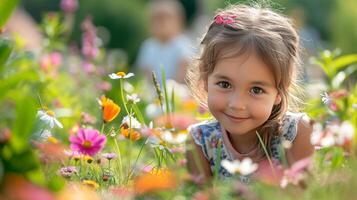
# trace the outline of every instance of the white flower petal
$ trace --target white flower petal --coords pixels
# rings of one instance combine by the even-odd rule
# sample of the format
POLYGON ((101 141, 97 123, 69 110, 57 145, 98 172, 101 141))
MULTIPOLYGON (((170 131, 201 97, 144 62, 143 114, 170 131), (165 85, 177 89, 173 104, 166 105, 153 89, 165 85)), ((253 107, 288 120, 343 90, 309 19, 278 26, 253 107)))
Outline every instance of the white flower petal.
POLYGON ((224 159, 226 160, 222 160, 221 163, 222 167, 226 169, 229 173, 233 174, 237 172, 239 168, 240 162, 239 160, 235 160, 231 162, 231 161, 224 159))
POLYGON ((53 128, 55 123, 54 124, 54 119, 52 118, 48 121, 51 128, 53 128))
POLYGON ((134 76, 134 73, 128 73, 128 74, 123 77, 125 78, 129 78, 134 76))
POLYGON ((322 147, 330 147, 334 145, 335 144, 335 140, 333 136, 331 135, 329 136, 327 136, 321 139, 321 143, 320 141, 322 147))
POLYGON ((240 164, 239 168, 239 172, 243 175, 248 175, 252 173, 257 170, 258 166, 255 162, 254 164, 251 159, 247 157, 243 159, 240 164))
POLYGON ((37 116, 41 117, 42 116, 46 114, 43 110, 39 110, 37 113, 37 116))
POLYGON ((131 116, 125 116, 122 121, 122 124, 126 123, 129 127, 130 125, 130 128, 140 129, 141 128, 141 124, 140 123, 135 117, 131 116))
POLYGON ((55 118, 54 117, 54 121, 59 128, 63 128, 63 126, 61 122, 60 122, 55 118))
POLYGON ((110 74, 109 73, 109 77, 112 79, 117 79, 121 78, 121 77, 114 73, 110 74))

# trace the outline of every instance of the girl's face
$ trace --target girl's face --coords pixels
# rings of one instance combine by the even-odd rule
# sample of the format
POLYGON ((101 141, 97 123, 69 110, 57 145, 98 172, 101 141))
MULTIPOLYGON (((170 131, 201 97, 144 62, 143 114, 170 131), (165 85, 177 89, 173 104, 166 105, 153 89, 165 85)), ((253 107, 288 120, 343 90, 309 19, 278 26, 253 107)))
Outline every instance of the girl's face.
POLYGON ((275 86, 274 76, 267 65, 254 53, 253 53, 248 56, 244 55, 219 60, 216 65, 214 70, 208 77, 206 85, 208 94, 208 106, 210 111, 213 115, 229 133, 242 135, 248 133, 252 133, 268 119, 271 113, 273 106, 280 103, 281 99, 275 86))

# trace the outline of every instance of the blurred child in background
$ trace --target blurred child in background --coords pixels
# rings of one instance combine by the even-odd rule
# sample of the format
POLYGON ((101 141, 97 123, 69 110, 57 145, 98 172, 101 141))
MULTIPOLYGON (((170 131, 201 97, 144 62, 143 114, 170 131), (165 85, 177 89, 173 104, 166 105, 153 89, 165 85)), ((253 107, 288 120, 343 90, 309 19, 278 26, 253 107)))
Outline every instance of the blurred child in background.
POLYGON ((179 2, 172 0, 155 0, 149 4, 150 22, 150 29, 152 36, 144 41, 140 49, 136 63, 136 65, 140 71, 146 74, 149 80, 151 80, 151 72, 154 70, 158 77, 161 77, 161 67, 165 70, 167 80, 168 79, 173 79, 179 82, 183 83, 187 66, 188 63, 192 55, 191 42, 183 33, 184 27, 184 10, 182 6, 179 2))

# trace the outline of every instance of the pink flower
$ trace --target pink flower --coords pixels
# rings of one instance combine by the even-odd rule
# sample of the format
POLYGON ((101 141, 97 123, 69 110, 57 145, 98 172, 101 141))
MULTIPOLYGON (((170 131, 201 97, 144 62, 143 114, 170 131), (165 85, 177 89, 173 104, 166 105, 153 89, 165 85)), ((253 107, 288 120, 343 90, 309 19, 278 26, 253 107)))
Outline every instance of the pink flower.
POLYGON ((104 81, 105 82, 97 83, 95 87, 97 88, 95 89, 104 90, 102 91, 107 91, 111 90, 112 86, 111 83, 104 81))
POLYGON ((40 60, 40 66, 42 70, 46 72, 50 72, 54 70, 57 70, 60 66, 62 62, 62 55, 58 52, 52 52, 52 53, 42 56, 40 60))
POLYGON ((329 93, 329 96, 334 99, 340 99, 348 96, 348 91, 345 89, 339 89, 341 90, 334 91, 329 93))
POLYGON ((69 13, 75 12, 77 10, 78 6, 78 0, 61 0, 60 5, 61 9, 66 12, 69 13))
POLYGON ((82 53, 86 58, 93 59, 98 55, 99 51, 99 45, 97 36, 96 32, 96 28, 92 22, 91 18, 89 17, 87 17, 81 25, 82 31, 83 29, 82 44, 82 50, 81 48, 82 53))
POLYGON ((77 133, 77 135, 71 135, 69 139, 71 143, 70 147, 72 151, 77 151, 83 154, 87 154, 91 156, 92 156, 99 152, 104 146, 106 142, 106 138, 105 136, 100 134, 98 130, 90 129, 79 129, 77 133))
POLYGON ((337 110, 338 112, 339 108, 337 104, 337 102, 336 104, 333 100, 328 106, 331 110, 336 112, 337 110))
POLYGON ((215 23, 220 25, 223 24, 233 24, 235 20, 233 20, 237 17, 233 15, 217 15, 214 19, 215 23))
POLYGON ((95 72, 95 65, 94 65, 90 62, 85 62, 87 61, 83 62, 82 67, 85 72, 89 74, 91 74, 95 72))
POLYGON ((58 52, 53 52, 49 54, 50 59, 52 64, 56 66, 57 66, 61 65, 62 61, 62 55, 58 52))
POLYGON ((281 187, 285 188, 287 185, 288 184, 290 183, 294 185, 298 185, 305 177, 305 172, 309 170, 312 166, 312 157, 308 157, 303 159, 302 159, 294 163, 290 168, 285 170, 283 179, 281 181, 281 187))
POLYGON ((96 118, 93 116, 85 112, 82 112, 81 115, 81 120, 84 122, 82 123, 93 124, 96 122, 96 118))

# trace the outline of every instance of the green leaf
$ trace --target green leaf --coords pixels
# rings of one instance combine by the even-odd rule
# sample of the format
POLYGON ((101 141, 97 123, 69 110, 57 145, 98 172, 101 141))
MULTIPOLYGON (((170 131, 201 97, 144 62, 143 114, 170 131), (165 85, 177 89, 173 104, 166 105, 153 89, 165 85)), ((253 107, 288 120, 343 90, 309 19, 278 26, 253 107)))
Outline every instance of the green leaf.
POLYGON ((4 66, 4 65, 9 57, 12 51, 13 47, 13 43, 9 40, 0 38, 0 72, 1 72, 4 66))
POLYGON ((353 66, 350 66, 346 69, 344 71, 340 71, 332 80, 332 85, 333 89, 339 89, 345 80, 354 73, 357 69, 356 65, 351 65, 353 66))
POLYGON ((166 110, 166 114, 170 114, 171 113, 170 110, 168 95, 168 93, 166 83, 166 75, 165 71, 163 67, 161 67, 162 82, 163 86, 164 93, 165 99, 166 110))
POLYGON ((28 149, 19 153, 17 153, 13 154, 11 158, 8 160, 3 160, 5 166, 5 170, 8 171, 16 172, 21 173, 26 173, 30 171, 38 169, 40 165, 35 155, 28 145, 28 149))
POLYGON ((46 176, 40 168, 36 168, 32 170, 31 170, 26 173, 26 177, 33 183, 43 186, 45 186, 46 180, 46 176))
POLYGON ((329 62, 329 67, 334 68, 332 69, 336 71, 344 67, 352 64, 356 62, 357 62, 357 54, 350 54, 352 55, 348 55, 342 56, 333 60, 330 64, 329 62))
POLYGON ((18 3, 19 0, 0 0, 0 28, 2 28, 3 27, 18 3))
POLYGON ((48 182, 48 187, 53 191, 60 191, 64 186, 66 182, 65 181, 62 177, 58 176, 53 176, 48 182))
POLYGON ((33 126, 36 118, 36 100, 30 97, 20 97, 16 99, 16 118, 12 126, 13 133, 11 142, 12 146, 16 153, 17 152, 21 152, 27 148, 31 148, 29 146, 29 138, 32 133, 33 126))
POLYGON ((318 59, 314 57, 313 57, 311 58, 310 59, 310 63, 318 66, 323 70, 328 77, 331 77, 331 71, 325 63, 318 59))
POLYGON ((23 72, 17 73, 2 80, 0 80, 0 99, 1 99, 9 92, 14 90, 20 82, 27 81, 25 80, 35 81, 37 80, 37 76, 35 72, 30 72, 26 71, 28 72, 23 72))

